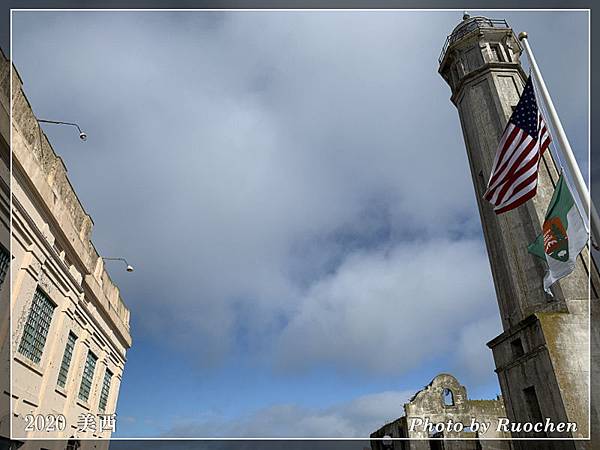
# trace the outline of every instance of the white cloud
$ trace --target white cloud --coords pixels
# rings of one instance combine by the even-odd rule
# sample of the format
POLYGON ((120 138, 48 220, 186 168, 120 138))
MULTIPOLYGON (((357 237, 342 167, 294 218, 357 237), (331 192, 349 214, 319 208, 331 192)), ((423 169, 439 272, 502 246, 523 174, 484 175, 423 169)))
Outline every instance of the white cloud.
MULTIPOLYGON (((199 364, 214 365, 236 351, 236 335, 242 327, 256 358, 269 359, 272 344, 280 368, 303 368, 329 360, 343 368, 374 373, 403 371, 450 348, 464 326, 496 313, 486 256, 477 237, 480 230, 457 113, 449 100, 449 89, 436 71, 436 58, 445 37, 459 18, 455 13, 245 13, 229 14, 70 12, 15 12, 13 56, 25 83, 25 90, 39 116, 78 121, 90 135, 83 148, 61 126, 47 129, 78 193, 95 222, 94 239, 100 253, 124 255, 137 266, 134 277, 114 274, 132 311, 135 336, 177 349, 199 364)), ((564 45, 570 34, 555 32, 548 37, 564 45)), ((548 40, 550 61, 562 53, 548 40)))
POLYGON ((493 354, 486 344, 502 332, 501 321, 497 314, 490 316, 481 318, 467 325, 460 330, 460 334, 457 343, 457 357, 455 362, 456 368, 456 374, 464 384, 474 384, 484 379, 489 379, 494 370, 493 354))
POLYGON ((164 435, 166 436, 189 437, 213 437, 217 436, 252 437, 365 437, 388 421, 393 420, 403 415, 403 405, 410 397, 411 393, 407 391, 387 391, 358 397, 350 401, 323 408, 310 408, 289 404, 279 404, 260 409, 246 415, 232 418, 215 417, 197 421, 188 421, 177 424, 164 435))
POLYGON ((302 299, 283 333, 277 350, 281 367, 307 368, 320 363, 337 365, 357 371, 399 373, 426 361, 434 355, 456 352, 455 344, 462 328, 484 312, 496 309, 489 273, 487 259, 478 241, 434 239, 402 243, 388 249, 355 253, 347 258, 335 272, 313 285, 302 299))
MULTIPOLYGON (((18 19, 16 23, 30 48, 16 48, 16 61, 37 53, 35 65, 43 64, 46 77, 36 86, 25 85, 37 109, 54 118, 54 96, 45 104, 48 86, 68 86, 71 95, 87 99, 68 115, 78 116, 90 135, 84 158, 67 158, 73 183, 96 221, 95 242, 102 253, 125 254, 137 266, 136 276, 118 280, 137 323, 136 330, 175 348, 187 347, 203 365, 215 363, 232 350, 234 336, 242 324, 249 331, 247 339, 260 345, 273 341, 282 321, 293 320, 305 288, 352 254, 356 240, 368 247, 418 236, 445 235, 464 226, 469 234, 476 228, 472 189, 456 121, 443 81, 422 59, 422 48, 402 45, 404 32, 421 30, 413 18, 403 14, 332 15, 257 15, 233 14, 215 19, 215 25, 197 15, 109 14, 64 14, 38 28, 18 19), (91 166, 102 173, 102 189, 88 179, 91 166), (416 123, 435 127, 436 133, 422 133, 416 123), (168 39, 156 31, 163 25, 172 27, 168 39), (432 116, 432 106, 439 101, 446 107, 432 116), (84 64, 74 64, 75 55, 88 54, 84 64), (429 91, 432 102, 421 102, 424 89, 429 91), (341 233, 351 242, 336 242, 341 233), (189 349, 188 342, 202 343, 189 349)), ((437 38, 423 33, 421 43, 437 50, 437 38)), ((441 16, 426 19, 428 23, 443 23, 441 16)))
MULTIPOLYGON (((271 13, 14 12, 13 57, 35 112, 41 117, 79 122, 90 135, 83 147, 69 129, 47 127, 47 133, 69 169, 70 180, 95 223, 94 243, 103 255, 123 255, 137 267, 134 274, 113 273, 132 312, 134 344, 127 367, 145 367, 139 356, 167 344, 173 358, 212 367, 241 353, 263 370, 267 364, 281 371, 298 372, 331 368, 374 379, 395 379, 432 361, 445 365, 470 389, 493 380, 491 351, 484 344, 501 330, 457 112, 449 100, 449 89, 437 73, 436 59, 445 37, 461 17, 457 12, 339 13, 271 13)), ((411 392, 386 391, 322 408, 283 403, 229 417, 214 415, 173 425, 170 436, 366 436, 387 421, 399 417, 411 392)), ((535 41, 535 51, 576 153, 584 164, 588 130, 580 110, 588 100, 584 13, 536 13, 504 13, 517 30, 526 28, 535 41)), ((180 408, 175 397, 164 409, 180 408)), ((232 395, 247 395, 231 385, 232 395)), ((196 374, 180 373, 182 381, 196 374)), ((161 429, 152 421, 148 430, 161 429)))

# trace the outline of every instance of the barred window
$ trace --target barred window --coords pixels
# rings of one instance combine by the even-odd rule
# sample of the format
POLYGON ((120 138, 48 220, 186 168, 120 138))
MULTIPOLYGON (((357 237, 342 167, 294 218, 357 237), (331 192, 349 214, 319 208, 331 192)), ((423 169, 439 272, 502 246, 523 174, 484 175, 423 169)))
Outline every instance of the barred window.
POLYGON ((105 411, 108 400, 110 389, 111 380, 113 375, 109 369, 106 369, 103 381, 99 404, 99 409, 102 413, 105 411))
POLYGON ((80 388, 78 396, 80 400, 86 401, 88 400, 91 389, 97 358, 90 350, 88 352, 85 365, 80 388))
POLYGON ((18 351, 32 361, 36 363, 40 362, 51 322, 55 306, 46 294, 37 287, 32 303, 31 309, 24 328, 23 334, 18 351))
POLYGON ((10 266, 10 256, 9 251, 4 248, 4 247, 0 245, 0 286, 2 286, 5 279, 8 273, 8 270, 10 266))
POLYGON ((58 376, 57 384, 61 387, 65 388, 68 373, 72 357, 75 344, 77 337, 70 331, 64 352, 58 376))

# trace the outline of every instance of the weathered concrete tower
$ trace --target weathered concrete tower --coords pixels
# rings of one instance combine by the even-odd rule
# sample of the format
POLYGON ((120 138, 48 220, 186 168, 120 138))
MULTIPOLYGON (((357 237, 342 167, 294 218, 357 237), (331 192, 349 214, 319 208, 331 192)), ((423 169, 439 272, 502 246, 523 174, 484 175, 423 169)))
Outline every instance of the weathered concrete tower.
MULTIPOLYGON (((571 437, 584 438, 589 436, 590 392, 590 339, 589 320, 590 290, 588 280, 592 271, 591 302, 597 306, 600 280, 586 248, 578 259, 575 272, 553 286, 554 298, 543 291, 544 263, 528 253, 526 248, 541 230, 541 224, 559 174, 550 152, 546 152, 540 165, 538 192, 535 198, 516 209, 498 216, 483 198, 499 139, 525 84, 526 76, 520 64, 521 47, 513 31, 505 21, 466 15, 448 37, 440 58, 439 72, 451 87, 451 100, 458 110, 496 291, 504 332, 487 344, 492 350, 508 417, 513 422, 537 422, 549 419, 556 424, 560 422, 576 422, 578 431, 567 433, 556 430, 539 433, 513 432, 513 437, 571 437)), ((532 441, 519 441, 526 443, 529 450, 537 442, 541 448, 591 448, 589 441, 555 441, 551 447, 548 442, 532 441)), ((592 399, 591 412, 592 431, 596 432, 599 424, 597 406, 600 402, 592 399)), ((597 340, 599 335, 597 326, 592 326, 592 336, 597 340)))

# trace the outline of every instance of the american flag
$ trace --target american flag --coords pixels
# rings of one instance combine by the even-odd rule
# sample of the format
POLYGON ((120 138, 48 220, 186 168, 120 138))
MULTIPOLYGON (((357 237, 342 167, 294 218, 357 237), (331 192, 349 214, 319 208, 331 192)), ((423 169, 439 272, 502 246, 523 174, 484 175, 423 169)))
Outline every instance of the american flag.
POLYGON ((484 198, 494 205, 494 211, 498 214, 514 209, 536 195, 537 188, 538 168, 540 159, 552 140, 541 113, 538 107, 531 78, 529 77, 516 107, 508 122, 500 141, 495 158, 490 178, 484 198))

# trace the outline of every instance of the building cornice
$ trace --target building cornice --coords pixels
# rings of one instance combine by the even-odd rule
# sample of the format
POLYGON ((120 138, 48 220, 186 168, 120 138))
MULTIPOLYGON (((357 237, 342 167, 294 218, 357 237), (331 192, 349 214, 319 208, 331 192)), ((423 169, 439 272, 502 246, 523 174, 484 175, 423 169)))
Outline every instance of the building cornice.
POLYGON ((95 286, 88 291, 94 295, 93 302, 108 320, 114 325, 120 340, 127 348, 132 344, 129 329, 129 311, 122 301, 119 291, 104 268, 102 260, 90 239, 93 223, 90 216, 86 213, 69 181, 62 159, 57 155, 40 127, 22 90, 19 78, 15 75, 13 79, 12 155, 13 167, 13 174, 28 185, 32 199, 48 224, 54 237, 58 239, 62 248, 68 255, 71 262, 86 281, 79 282, 79 291, 83 290, 86 286, 95 286))

